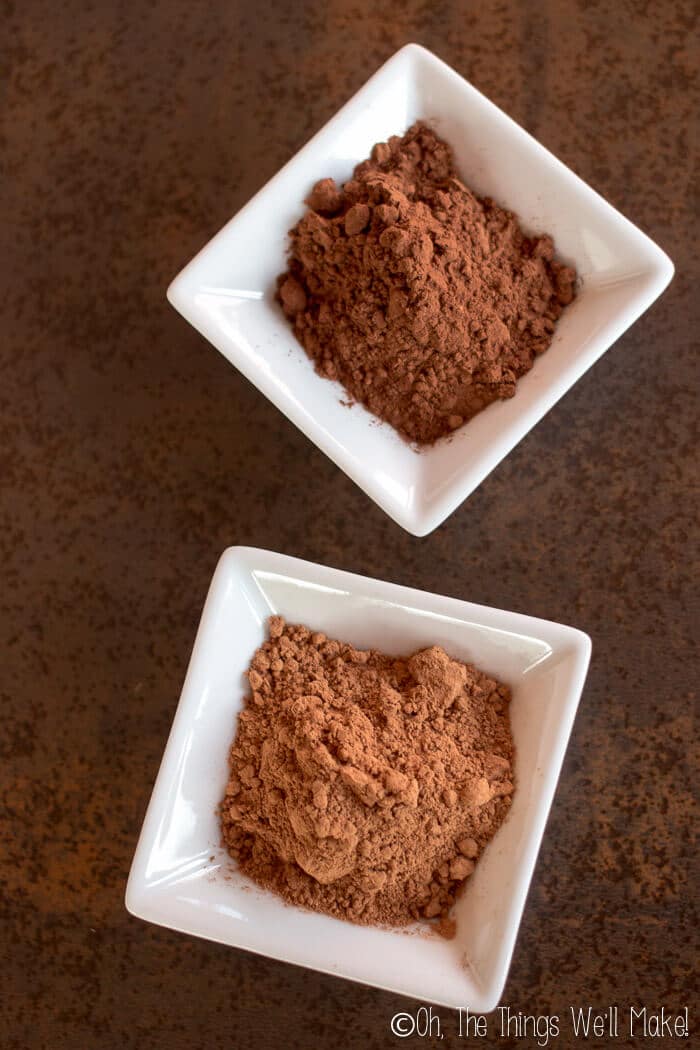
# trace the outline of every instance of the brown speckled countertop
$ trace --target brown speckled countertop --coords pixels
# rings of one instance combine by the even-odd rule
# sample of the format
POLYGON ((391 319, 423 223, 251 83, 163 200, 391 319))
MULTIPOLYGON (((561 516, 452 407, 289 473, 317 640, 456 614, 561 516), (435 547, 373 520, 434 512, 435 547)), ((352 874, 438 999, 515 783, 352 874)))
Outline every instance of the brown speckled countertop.
MULTIPOLYGON (((3 816, 0 1044, 4 1050, 56 1050, 422 1046, 427 1041, 391 1037, 390 1016, 414 1005, 397 997, 150 926, 129 917, 123 906, 125 880, 180 689, 207 584, 220 551, 232 542, 256 545, 403 583, 575 624, 593 636, 593 661, 522 924, 504 1001, 523 1013, 564 1013, 570 1004, 690 1005, 696 937, 692 900, 692 671, 688 652, 700 610, 690 608, 694 452, 692 344, 697 340, 698 249, 691 232, 692 129, 698 106, 692 2, 630 3, 621 0, 477 3, 203 3, 8 2, 3 15, 10 71, 3 100, 2 135, 10 175, 4 179, 0 530, 2 665, 1 799, 3 816), (402 532, 167 305, 163 294, 170 278, 394 50, 410 39, 423 43, 461 71, 657 241, 677 264, 671 288, 438 531, 423 541, 402 532)), ((452 1015, 442 1010, 446 1047, 485 1044, 458 1040, 452 1015)), ((535 1039, 505 1040, 501 1047, 535 1047, 535 1039)))

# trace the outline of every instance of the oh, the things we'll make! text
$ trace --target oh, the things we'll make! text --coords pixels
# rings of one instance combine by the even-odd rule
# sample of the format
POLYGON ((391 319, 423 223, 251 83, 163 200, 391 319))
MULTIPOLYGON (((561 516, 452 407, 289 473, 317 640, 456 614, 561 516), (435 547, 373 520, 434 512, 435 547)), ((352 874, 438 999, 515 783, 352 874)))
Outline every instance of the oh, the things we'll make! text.
POLYGON ((392 1034, 399 1039, 409 1037, 441 1040, 447 1031, 465 1039, 488 1039, 526 1040, 543 1048, 556 1044, 561 1039, 566 1046, 582 1046, 592 1041, 599 1046, 603 1040, 607 1046, 620 1038, 631 1038, 650 1041, 670 1038, 689 1039, 689 1007, 673 1010, 663 1006, 651 1007, 639 1005, 596 1007, 589 1005, 569 1006, 562 1014, 530 1013, 501 1005, 491 1015, 477 1014, 465 1008, 445 1017, 434 1006, 420 1006, 411 1011, 402 1012, 391 1017, 390 1026, 392 1034))

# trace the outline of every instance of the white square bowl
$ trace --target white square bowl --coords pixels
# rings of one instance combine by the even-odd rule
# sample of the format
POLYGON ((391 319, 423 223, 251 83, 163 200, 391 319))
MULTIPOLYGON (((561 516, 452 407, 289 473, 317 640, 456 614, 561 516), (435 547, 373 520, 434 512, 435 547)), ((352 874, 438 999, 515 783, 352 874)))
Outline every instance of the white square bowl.
POLYGON ((311 141, 207 244, 167 289, 170 303, 402 527, 419 537, 433 530, 457 507, 554 404, 659 295, 673 276, 673 266, 665 253, 500 110, 434 55, 417 45, 408 45, 392 57, 311 141), (459 172, 467 185, 517 213, 526 231, 552 233, 559 257, 576 266, 580 279, 579 295, 558 323, 553 344, 518 383, 514 398, 494 403, 452 435, 417 453, 388 424, 382 424, 362 406, 344 407, 342 386, 318 376, 274 299, 276 276, 286 269, 287 232, 304 212, 304 200, 316 180, 329 175, 342 184, 376 143, 404 130, 419 117, 428 120, 453 147, 459 172))
POLYGON ((130 913, 154 923, 445 1006, 484 1011, 494 1009, 502 993, 528 888, 590 658, 589 636, 573 628, 378 581, 254 548, 230 548, 223 554, 211 584, 182 693, 132 865, 125 901, 130 913), (506 820, 484 852, 455 909, 458 930, 454 940, 443 940, 424 924, 404 929, 363 927, 289 905, 243 876, 223 848, 217 810, 227 783, 228 753, 246 689, 245 669, 266 635, 266 618, 274 613, 362 648, 375 647, 397 656, 437 643, 455 657, 472 662, 512 687, 511 721, 516 753, 514 798, 506 820))

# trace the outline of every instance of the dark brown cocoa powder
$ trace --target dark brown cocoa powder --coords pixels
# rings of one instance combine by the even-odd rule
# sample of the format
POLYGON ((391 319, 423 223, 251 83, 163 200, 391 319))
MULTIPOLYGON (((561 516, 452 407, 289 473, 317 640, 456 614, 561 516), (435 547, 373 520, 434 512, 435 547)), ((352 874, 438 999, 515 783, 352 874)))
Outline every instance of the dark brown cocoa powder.
POLYGON ((450 147, 421 121, 402 135, 375 146, 370 159, 356 166, 352 179, 339 189, 331 178, 318 181, 307 200, 308 211, 290 232, 289 271, 278 279, 278 297, 298 339, 322 376, 340 381, 350 397, 396 428, 403 437, 419 445, 428 444, 457 428, 494 400, 514 396, 517 381, 550 345, 557 319, 574 296, 575 271, 556 260, 551 236, 525 237, 515 215, 486 198, 479 198, 458 179, 450 147))
POLYGON ((244 873, 291 902, 359 923, 406 924, 417 918, 438 920, 441 933, 454 932, 447 913, 482 851, 506 815, 513 790, 508 688, 472 666, 450 658, 437 646, 397 659, 374 650, 364 651, 272 616, 269 626, 270 637, 254 655, 248 674, 250 688, 230 753, 230 776, 221 810, 224 842, 244 873))

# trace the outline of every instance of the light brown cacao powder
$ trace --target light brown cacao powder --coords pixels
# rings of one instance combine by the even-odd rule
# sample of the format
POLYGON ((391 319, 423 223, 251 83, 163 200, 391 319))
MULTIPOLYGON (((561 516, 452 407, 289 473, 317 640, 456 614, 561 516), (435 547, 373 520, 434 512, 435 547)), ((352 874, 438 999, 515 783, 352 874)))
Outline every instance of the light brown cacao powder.
POLYGON ((230 777, 221 809, 224 842, 244 874, 296 904, 364 924, 405 924, 419 918, 440 920, 441 933, 452 933, 448 912, 483 849, 506 816, 513 789, 513 747, 510 730, 508 688, 472 666, 451 658, 437 645, 401 659, 362 650, 273 616, 269 622, 269 638, 254 655, 248 673, 249 691, 230 753, 230 777))

